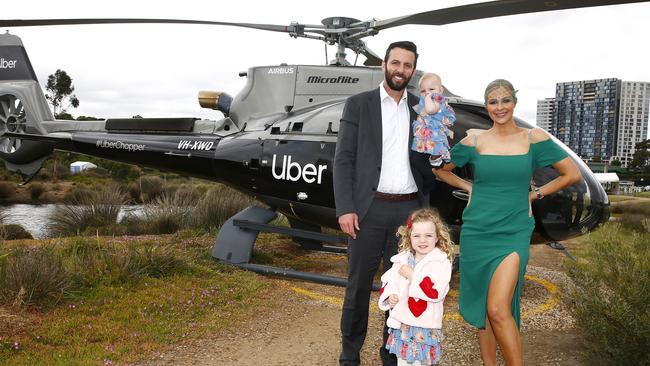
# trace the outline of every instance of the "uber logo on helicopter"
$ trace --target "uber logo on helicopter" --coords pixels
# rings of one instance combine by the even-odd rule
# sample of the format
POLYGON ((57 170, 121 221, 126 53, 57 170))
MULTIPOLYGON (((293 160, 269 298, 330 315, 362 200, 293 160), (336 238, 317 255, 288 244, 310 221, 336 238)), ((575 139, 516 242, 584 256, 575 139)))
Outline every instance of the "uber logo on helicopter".
POLYGON ((350 76, 327 77, 317 76, 309 76, 306 83, 314 83, 325 84, 329 83, 348 84, 354 84, 359 82, 359 78, 354 78, 350 76))
POLYGON ((214 146, 214 142, 212 141, 196 141, 180 140, 177 149, 182 150, 202 150, 209 151, 214 146))
POLYGON ((269 68, 268 73, 269 74, 293 74, 294 72, 294 68, 292 67, 277 67, 273 68, 269 68))
POLYGON ((317 184, 321 184, 323 171, 327 169, 327 165, 318 165, 318 167, 314 164, 309 163, 303 166, 296 162, 292 162, 292 157, 284 155, 282 158, 282 165, 279 175, 276 171, 276 154, 274 154, 272 161, 272 174, 275 179, 284 180, 297 181, 301 179, 307 183, 312 183, 316 181, 317 184))
POLYGON ((5 60, 4 58, 0 58, 0 69, 11 69, 16 68, 17 60, 5 60))

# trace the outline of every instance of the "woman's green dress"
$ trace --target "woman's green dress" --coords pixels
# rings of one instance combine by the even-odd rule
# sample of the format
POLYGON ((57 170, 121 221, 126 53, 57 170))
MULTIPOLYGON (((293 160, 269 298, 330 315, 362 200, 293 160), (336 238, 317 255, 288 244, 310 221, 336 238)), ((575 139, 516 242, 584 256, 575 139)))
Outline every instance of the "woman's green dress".
POLYGON ((504 258, 514 252, 518 253, 520 260, 519 278, 512 301, 512 313, 518 326, 520 325, 520 296, 525 270, 529 257, 529 247, 535 219, 529 214, 529 189, 532 175, 535 169, 550 165, 565 158, 568 154, 554 142, 550 139, 530 144, 527 154, 509 155, 487 155, 479 154, 474 147, 458 143, 451 149, 451 162, 460 168, 468 163, 473 165, 474 177, 471 199, 462 216, 463 222, 460 238, 460 288, 459 303, 460 313, 467 322, 478 328, 485 328, 488 287, 494 272, 504 258))

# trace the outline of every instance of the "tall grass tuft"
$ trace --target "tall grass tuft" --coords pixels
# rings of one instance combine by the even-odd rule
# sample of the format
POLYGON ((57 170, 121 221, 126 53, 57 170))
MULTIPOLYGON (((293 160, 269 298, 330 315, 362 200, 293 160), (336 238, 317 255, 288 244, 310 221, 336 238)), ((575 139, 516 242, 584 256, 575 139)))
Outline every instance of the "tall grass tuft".
POLYGON ((78 201, 63 205, 57 207, 51 215, 47 229, 50 236, 66 236, 77 235, 89 229, 98 229, 103 227, 107 227, 115 226, 121 206, 126 202, 125 194, 119 186, 115 185, 109 185, 104 188, 94 192, 88 196, 84 196, 78 201))
POLYGON ((609 223, 593 234, 584 254, 576 261, 566 262, 567 273, 574 284, 569 287, 564 299, 573 311, 577 325, 583 332, 585 339, 585 362, 590 365, 650 365, 650 306, 650 234, 627 231, 622 225, 609 223))
POLYGON ((644 200, 629 200, 625 201, 616 202, 612 203, 612 213, 623 213, 645 215, 646 217, 650 217, 650 201, 644 200))
POLYGON ((254 204, 255 200, 239 192, 224 186, 218 186, 208 190, 197 203, 193 217, 192 227, 206 230, 207 231, 214 231, 218 229, 232 216, 243 209, 254 204))
POLYGON ((64 267, 62 259, 52 246, 39 248, 32 248, 20 247, 6 253, 0 265, 0 302, 11 305, 18 306, 47 303, 56 304, 66 293, 72 284, 70 277, 64 267))
POLYGON ((73 298, 101 284, 118 285, 129 283, 148 277, 159 278, 184 271, 188 266, 186 262, 178 256, 176 248, 171 243, 127 242, 100 242, 90 237, 77 237, 56 245, 45 245, 28 248, 18 247, 11 250, 0 248, 0 305, 32 305, 46 307, 58 304, 62 299, 73 298))
POLYGON ((228 218, 245 208, 255 203, 253 199, 229 188, 221 185, 211 188, 204 194, 197 190, 187 186, 183 185, 174 190, 167 190, 151 202, 145 204, 142 215, 130 215, 124 218, 121 223, 129 234, 169 234, 185 229, 193 229, 206 232, 213 232, 219 229, 228 218))

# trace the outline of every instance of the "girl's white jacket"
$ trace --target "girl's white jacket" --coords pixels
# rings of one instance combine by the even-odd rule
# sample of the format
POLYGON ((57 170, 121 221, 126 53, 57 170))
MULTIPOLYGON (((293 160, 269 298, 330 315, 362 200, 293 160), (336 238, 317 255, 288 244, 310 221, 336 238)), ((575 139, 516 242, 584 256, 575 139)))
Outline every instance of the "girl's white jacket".
POLYGON ((449 289, 452 265, 446 254, 437 247, 415 265, 411 281, 399 274, 399 268, 403 265, 408 265, 409 252, 401 252, 391 258, 392 267, 381 276, 382 286, 379 293, 379 308, 385 311, 390 310, 387 326, 393 328, 399 328, 403 324, 426 328, 441 328, 443 315, 443 301, 449 289), (398 294, 399 300, 393 309, 389 309, 388 298, 391 294, 398 294))

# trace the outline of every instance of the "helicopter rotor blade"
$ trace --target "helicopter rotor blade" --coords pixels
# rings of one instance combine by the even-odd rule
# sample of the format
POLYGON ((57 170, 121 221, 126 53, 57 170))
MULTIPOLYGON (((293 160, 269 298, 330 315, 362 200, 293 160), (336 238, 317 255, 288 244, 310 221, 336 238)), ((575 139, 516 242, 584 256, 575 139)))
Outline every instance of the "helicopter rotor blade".
MULTIPOLYGON (((78 19, 24 19, 0 20, 0 27, 21 27, 42 26, 65 25, 79 25, 102 24, 165 24, 169 23, 178 24, 219 25, 226 26, 233 26, 288 33, 298 33, 304 30, 305 26, 295 23, 288 26, 284 25, 263 24, 249 23, 240 23, 226 22, 183 19, 158 19, 136 18, 80 18, 78 19)), ((320 27, 318 26, 310 25, 309 27, 320 27)))
POLYGON ((590 7, 645 2, 645 0, 625 0, 621 1, 613 0, 557 0, 553 1, 539 0, 503 0, 471 4, 424 12, 382 20, 375 21, 370 27, 379 30, 405 25, 443 25, 474 20, 511 15, 590 7))

